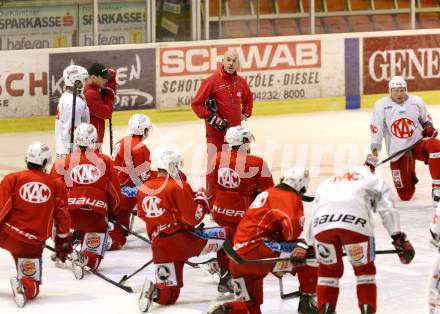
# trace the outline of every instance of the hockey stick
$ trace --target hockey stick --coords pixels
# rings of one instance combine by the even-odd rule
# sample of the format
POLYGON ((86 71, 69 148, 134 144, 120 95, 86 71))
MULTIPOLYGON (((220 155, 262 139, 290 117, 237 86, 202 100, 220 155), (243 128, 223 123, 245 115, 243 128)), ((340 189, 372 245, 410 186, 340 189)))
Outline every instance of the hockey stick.
MULTIPOLYGON (((90 272, 104 280, 121 289, 129 293, 133 293, 133 289, 132 288, 121 284, 117 282, 102 274, 95 270, 87 270, 90 272)), ((44 245, 46 246, 44 247, 53 252, 55 252, 55 249, 52 247, 48 245, 44 245)), ((69 256, 67 256, 67 260, 72 261, 71 257, 69 256)))
POLYGON ((145 242, 148 242, 146 243, 151 244, 150 240, 131 230, 127 228, 123 225, 119 223, 114 220, 110 219, 110 223, 111 222, 115 225, 120 227, 121 228, 126 232, 129 234, 133 235, 145 242))
POLYGON ((149 261, 134 272, 128 275, 125 275, 120 279, 119 284, 121 284, 126 281, 140 272, 152 263, 153 263, 153 261, 152 259, 149 261))
POLYGON ((112 156, 113 152, 113 131, 112 122, 112 118, 110 118, 109 121, 109 132, 110 148, 110 156, 112 156))
POLYGON ((399 155, 407 152, 411 150, 418 144, 423 140, 423 138, 421 139, 412 145, 408 147, 398 151, 393 154, 387 158, 383 160, 378 162, 376 166, 377 167, 393 159, 399 155))
POLYGON ((77 88, 77 81, 74 82, 73 91, 72 110, 71 121, 71 125, 70 144, 70 153, 73 153, 74 147, 74 134, 75 124, 76 116, 75 118, 76 112, 76 108, 77 88))

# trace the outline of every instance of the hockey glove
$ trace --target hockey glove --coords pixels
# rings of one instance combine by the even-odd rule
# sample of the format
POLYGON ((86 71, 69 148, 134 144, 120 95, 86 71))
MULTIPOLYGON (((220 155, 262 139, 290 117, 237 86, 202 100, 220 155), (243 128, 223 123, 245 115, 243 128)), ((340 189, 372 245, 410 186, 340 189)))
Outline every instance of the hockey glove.
POLYGON ((105 87, 107 87, 113 90, 113 91, 116 95, 116 90, 117 86, 116 81, 116 73, 115 69, 111 68, 108 68, 107 71, 111 76, 112 78, 113 79, 109 80, 108 81, 105 85, 105 87))
POLYGON ((197 204, 200 204, 203 208, 205 212, 207 212, 209 208, 209 204, 205 189, 203 188, 199 188, 199 190, 195 193, 194 200, 197 204))
POLYGON ((368 166, 370 169, 371 173, 375 174, 375 169, 378 162, 378 158, 372 154, 368 154, 365 161, 364 166, 368 166))
POLYGON ((293 265, 296 266, 300 266, 305 265, 308 251, 308 245, 302 240, 298 240, 296 244, 297 245, 293 250, 291 254, 290 259, 293 265))
POLYGON ((223 119, 220 117, 215 113, 213 113, 207 120, 210 125, 215 129, 220 131, 224 131, 227 129, 228 125, 228 121, 225 119, 223 119))
POLYGON ((58 234, 55 238, 55 252, 56 256, 60 261, 64 263, 68 254, 72 253, 72 245, 73 235, 70 233, 65 236, 66 237, 60 237, 58 234))
POLYGON ((213 97, 211 96, 206 99, 205 104, 206 108, 208 108, 212 113, 216 113, 218 111, 218 107, 216 101, 217 100, 213 97))
POLYGON ((412 245, 407 238, 405 233, 401 232, 392 236, 393 241, 392 243, 396 250, 402 264, 408 264, 411 262, 415 255, 415 251, 412 245))
POLYGON ((422 132, 422 136, 425 138, 436 138, 438 134, 438 132, 433 126, 429 125, 425 127, 422 132))

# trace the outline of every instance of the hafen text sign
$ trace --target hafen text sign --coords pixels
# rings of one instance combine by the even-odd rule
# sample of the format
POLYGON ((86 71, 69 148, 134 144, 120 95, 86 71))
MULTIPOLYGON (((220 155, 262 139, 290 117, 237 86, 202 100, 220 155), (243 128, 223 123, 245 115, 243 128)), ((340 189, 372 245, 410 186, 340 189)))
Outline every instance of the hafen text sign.
POLYGON ((401 36, 373 38, 364 38, 363 43, 363 68, 364 94, 373 94, 386 92, 388 90, 387 83, 392 76, 399 75, 403 76, 408 82, 409 90, 432 90, 434 86, 440 86, 440 35, 420 35, 416 36, 401 36))

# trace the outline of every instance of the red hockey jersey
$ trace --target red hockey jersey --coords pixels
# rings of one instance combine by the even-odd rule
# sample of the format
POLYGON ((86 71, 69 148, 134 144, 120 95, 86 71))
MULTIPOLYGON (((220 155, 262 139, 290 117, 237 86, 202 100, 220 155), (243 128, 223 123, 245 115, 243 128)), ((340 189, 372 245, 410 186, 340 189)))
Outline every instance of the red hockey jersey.
POLYGON ((246 212, 245 216, 238 225, 234 239, 234 246, 240 254, 250 251, 264 240, 270 240, 279 242, 296 240, 303 230, 304 218, 303 206, 300 195, 273 187, 259 194, 246 212))
POLYGON ((154 240, 159 233, 171 234, 177 231, 198 225, 203 218, 203 211, 195 202, 193 198, 193 192, 189 184, 185 181, 158 176, 154 178, 147 180, 141 188, 138 195, 138 216, 147 223, 147 233, 150 239, 154 240))
POLYGON ((81 150, 77 150, 72 154, 66 155, 64 158, 57 160, 52 169, 51 174, 56 177, 61 177, 68 189, 67 196, 67 205, 69 210, 73 210, 83 208, 88 208, 95 211, 104 216, 113 215, 118 212, 121 197, 120 190, 120 185, 117 172, 114 168, 113 161, 107 156, 103 154, 81 150))
POLYGON ((53 178, 48 174, 38 170, 26 170, 9 174, 5 176, 0 185, 0 230, 7 233, 11 236, 29 244, 38 245, 45 241, 50 236, 53 220, 55 220, 57 234, 64 234, 69 233, 70 223, 70 219, 65 206, 65 195, 66 191, 65 187, 61 181, 53 178))
MULTIPOLYGON (((236 73, 232 74, 226 73, 222 68, 218 72, 211 75, 204 80, 192 103, 192 108, 198 117, 206 120, 212 113, 205 106, 205 102, 209 96, 215 97, 217 103, 219 116, 228 120, 229 127, 241 125, 241 113, 245 114, 249 117, 252 113, 253 103, 253 95, 245 79, 236 73)), ((206 131, 206 135, 217 136, 223 137, 225 132, 214 129, 209 123, 205 121, 206 131)))
POLYGON ((126 186, 134 187, 147 180, 151 176, 150 163, 151 165, 150 152, 147 147, 142 141, 142 136, 130 135, 125 137, 115 144, 113 152, 113 157, 115 168, 117 169, 120 182, 121 185, 126 186))
POLYGON ((272 175, 266 164, 262 158, 248 154, 242 151, 229 151, 225 152, 218 152, 216 156, 215 163, 212 167, 213 171, 208 176, 214 176, 213 181, 214 185, 212 193, 214 200, 211 214, 214 219, 221 224, 222 222, 231 223, 238 223, 243 217, 245 212, 259 192, 266 190, 274 185, 272 175))

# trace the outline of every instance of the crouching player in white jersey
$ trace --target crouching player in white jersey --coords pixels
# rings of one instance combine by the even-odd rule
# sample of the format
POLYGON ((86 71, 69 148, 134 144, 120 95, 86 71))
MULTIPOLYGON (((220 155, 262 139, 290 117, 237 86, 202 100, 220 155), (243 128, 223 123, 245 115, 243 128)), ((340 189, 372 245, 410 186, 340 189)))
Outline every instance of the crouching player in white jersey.
POLYGON ((84 84, 89 75, 86 69, 80 66, 74 65, 69 65, 63 72, 63 78, 65 86, 65 91, 61 96, 57 105, 55 125, 56 151, 56 158, 58 159, 71 152, 71 135, 75 128, 82 122, 86 123, 90 123, 90 116, 88 107, 82 94, 84 84), (80 81, 76 84, 77 89, 76 94, 74 126, 72 126, 73 89, 76 81, 80 81))
POLYGON ((415 192, 415 185, 417 181, 415 170, 415 160, 421 161, 428 165, 432 180, 432 192, 433 200, 436 204, 440 198, 440 141, 434 138, 439 134, 433 126, 432 120, 423 101, 420 97, 407 94, 407 84, 401 76, 395 76, 389 82, 389 89, 390 95, 379 100, 375 104, 370 124, 371 136, 371 153, 367 158, 366 165, 373 169, 384 137, 388 155, 390 156, 406 148, 411 148, 406 152, 398 155, 392 159, 390 166, 395 187, 400 198, 405 201, 410 200, 415 192))
POLYGON ((375 255, 373 216, 373 212, 379 213, 383 224, 393 240, 393 244, 402 263, 407 264, 411 262, 415 254, 414 248, 401 230, 399 214, 393 207, 394 202, 390 188, 383 179, 371 173, 368 167, 355 167, 326 180, 318 187, 315 197, 314 211, 311 219, 307 225, 307 236, 314 244, 319 265, 317 293, 319 313, 330 314, 335 313, 339 290, 339 281, 343 273, 343 250, 347 253, 357 278, 357 294, 359 307, 362 314, 377 313, 375 276, 376 272, 374 261, 375 255))

